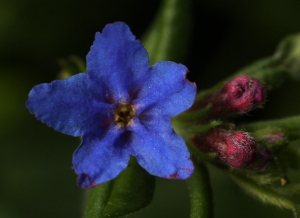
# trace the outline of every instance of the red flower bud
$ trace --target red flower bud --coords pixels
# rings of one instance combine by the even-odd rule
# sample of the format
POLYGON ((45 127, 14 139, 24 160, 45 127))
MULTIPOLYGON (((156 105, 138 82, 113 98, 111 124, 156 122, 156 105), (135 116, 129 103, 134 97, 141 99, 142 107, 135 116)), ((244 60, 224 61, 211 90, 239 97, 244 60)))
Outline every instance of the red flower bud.
POLYGON ((255 106, 263 102, 264 98, 264 93, 263 88, 259 81, 257 79, 251 78, 247 75, 241 75, 231 80, 221 89, 220 93, 221 95, 225 95, 225 98, 223 104, 227 104, 228 105, 228 109, 230 112, 234 112, 243 113, 247 112, 255 106))
POLYGON ((223 160, 225 162, 230 166, 234 168, 240 168, 247 167, 255 163, 257 156, 256 152, 257 150, 257 145, 253 138, 249 134, 245 132, 239 131, 235 132, 222 130, 223 129, 214 129, 203 135, 198 135, 193 138, 193 141, 197 147, 203 151, 208 152, 213 152, 217 154, 219 159, 223 160))
POLYGON ((194 107, 191 108, 191 110, 196 110, 204 107, 211 103, 212 106, 209 117, 214 117, 221 116, 226 114, 235 113, 245 113, 249 111, 260 104, 264 101, 265 93, 262 85, 257 79, 249 77, 248 75, 241 75, 236 77, 231 80, 226 84, 219 90, 205 98, 196 103, 194 107))

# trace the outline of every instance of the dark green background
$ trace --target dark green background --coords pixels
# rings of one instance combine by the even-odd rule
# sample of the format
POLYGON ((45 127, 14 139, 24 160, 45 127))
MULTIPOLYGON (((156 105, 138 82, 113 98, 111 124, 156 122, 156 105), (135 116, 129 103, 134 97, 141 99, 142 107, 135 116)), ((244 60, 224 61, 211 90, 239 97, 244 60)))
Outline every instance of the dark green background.
MULTIPOLYGON (((100 0, 96 1, 62 0, 30 0, 1 0, 0 5, 0 131, 1 140, 0 161, 0 217, 6 218, 81 217, 84 192, 76 186, 76 177, 71 168, 72 153, 80 143, 79 139, 66 136, 53 130, 35 119, 25 108, 25 101, 32 86, 55 79, 60 69, 57 60, 74 54, 84 58, 92 43, 96 31, 101 31, 105 24, 119 20, 127 23, 139 39, 151 22, 159 5, 159 0, 100 0)), ((242 67, 260 58, 271 55, 279 41, 287 35, 300 31, 300 0, 193 0, 193 32, 188 57, 184 63, 189 67, 191 80, 196 80, 199 90, 207 88, 242 67)), ((292 217, 292 213, 258 203, 246 195, 229 179, 222 173, 212 169, 212 176, 216 209, 216 217, 254 217, 258 218, 273 217, 292 217)), ((157 188, 153 205, 131 217, 188 217, 188 195, 184 181, 171 181, 158 179, 157 188)), ((300 110, 299 97, 299 82, 287 81, 281 88, 269 94, 267 103, 262 110, 251 113, 246 119, 267 119, 299 114, 300 110)))

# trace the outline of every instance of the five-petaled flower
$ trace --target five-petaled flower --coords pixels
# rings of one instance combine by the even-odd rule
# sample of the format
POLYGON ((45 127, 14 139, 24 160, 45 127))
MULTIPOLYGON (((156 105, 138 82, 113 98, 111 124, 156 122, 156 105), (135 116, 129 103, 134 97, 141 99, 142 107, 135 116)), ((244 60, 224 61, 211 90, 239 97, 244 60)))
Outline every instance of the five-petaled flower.
POLYGON ((140 165, 152 175, 166 178, 185 179, 189 177, 193 171, 193 165, 190 159, 190 155, 182 138, 175 133, 171 125, 170 118, 188 109, 193 103, 197 87, 186 79, 187 68, 183 65, 168 61, 159 62, 150 67, 148 53, 131 32, 128 26, 121 22, 116 22, 105 27, 102 33, 96 33, 94 44, 87 56, 87 73, 81 73, 64 80, 57 80, 50 83, 37 85, 31 90, 26 106, 40 120, 56 130, 72 136, 82 136, 82 142, 73 155, 73 165, 75 172, 78 176, 78 183, 80 187, 89 188, 115 178, 120 172, 126 168, 131 155, 135 157, 140 165))

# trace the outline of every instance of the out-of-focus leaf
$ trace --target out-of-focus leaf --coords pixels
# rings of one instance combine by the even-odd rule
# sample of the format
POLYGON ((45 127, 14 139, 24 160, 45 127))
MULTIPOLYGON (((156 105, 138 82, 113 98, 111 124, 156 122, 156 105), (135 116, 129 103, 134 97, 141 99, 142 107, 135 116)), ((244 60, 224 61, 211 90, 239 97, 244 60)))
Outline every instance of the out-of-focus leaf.
POLYGON ((105 183, 94 188, 90 191, 84 215, 84 218, 108 218, 124 216, 141 209, 145 207, 151 203, 153 197, 154 189, 154 177, 150 175, 142 168, 139 165, 135 159, 132 157, 130 163, 127 169, 120 174, 115 180, 105 183))
POLYGON ((296 33, 298 34, 291 35, 285 38, 279 45, 275 54, 274 55, 274 59, 282 66, 283 66, 292 78, 300 80, 300 33, 296 33))
POLYGON ((59 79, 65 79, 69 77, 79 73, 86 72, 86 66, 84 61, 80 58, 76 56, 72 55, 66 59, 61 59, 60 58, 59 63, 61 67, 61 70, 58 76, 59 79))
POLYGON ((190 0, 163 0, 162 4, 156 17, 152 25, 146 34, 142 41, 150 56, 150 60, 152 64, 159 61, 168 60, 179 62, 183 61, 186 55, 188 47, 188 44, 191 32, 191 21, 190 0))

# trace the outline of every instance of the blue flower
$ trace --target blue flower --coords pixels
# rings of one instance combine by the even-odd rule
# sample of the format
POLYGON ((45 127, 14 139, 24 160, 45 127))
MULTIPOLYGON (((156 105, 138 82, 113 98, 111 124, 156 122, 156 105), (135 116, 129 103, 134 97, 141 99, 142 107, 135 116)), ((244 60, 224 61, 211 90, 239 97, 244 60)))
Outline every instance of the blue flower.
POLYGON ((121 22, 116 22, 105 27, 102 33, 96 33, 94 44, 87 56, 87 74, 81 73, 64 80, 57 80, 47 84, 41 84, 34 87, 29 94, 29 98, 26 105, 30 112, 36 115, 39 120, 58 131, 73 136, 82 136, 82 142, 73 155, 73 165, 75 172, 78 176, 78 185, 83 188, 89 188, 115 178, 120 172, 126 168, 131 155, 135 157, 140 165, 151 174, 160 177, 174 179, 186 179, 193 173, 193 165, 190 159, 190 155, 182 138, 175 133, 171 125, 170 118, 175 116, 189 108, 193 103, 196 91, 195 83, 190 83, 186 78, 187 68, 183 65, 168 61, 158 62, 149 68, 149 58, 146 50, 134 36, 127 25, 121 22))

